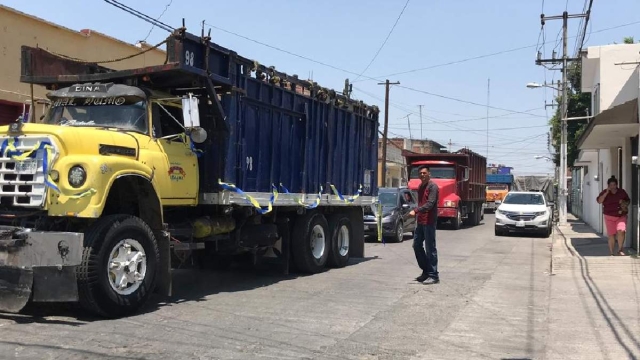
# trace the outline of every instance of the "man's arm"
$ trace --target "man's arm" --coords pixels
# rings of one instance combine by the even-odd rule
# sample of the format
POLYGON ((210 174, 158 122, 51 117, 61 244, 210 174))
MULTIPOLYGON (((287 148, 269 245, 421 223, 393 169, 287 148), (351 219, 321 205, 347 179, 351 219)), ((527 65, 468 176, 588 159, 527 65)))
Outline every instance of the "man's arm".
POLYGON ((417 208, 415 212, 427 212, 431 210, 433 208, 437 206, 436 201, 438 193, 439 190, 437 185, 434 183, 430 183, 428 186, 429 193, 427 201, 423 206, 417 208))

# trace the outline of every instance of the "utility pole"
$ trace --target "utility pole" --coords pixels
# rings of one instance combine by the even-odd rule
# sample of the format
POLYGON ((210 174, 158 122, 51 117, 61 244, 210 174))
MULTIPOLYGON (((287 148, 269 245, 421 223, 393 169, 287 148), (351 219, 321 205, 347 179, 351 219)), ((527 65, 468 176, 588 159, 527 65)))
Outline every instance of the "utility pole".
POLYGON ((423 105, 418 105, 419 109, 420 123, 420 138, 423 142, 424 139, 423 134, 423 126, 422 109, 423 105))
POLYGON ((410 122, 410 114, 407 114, 406 118, 407 118, 408 127, 409 135, 410 140, 413 140, 411 131, 410 122))
POLYGON ((389 95, 390 85, 396 85, 400 84, 399 82, 391 83, 388 79, 383 83, 378 83, 378 85, 385 85, 385 115, 383 135, 382 150, 382 182, 381 187, 386 187, 386 173, 387 165, 386 167, 387 153, 388 130, 389 110, 389 95))
POLYGON ((488 79, 487 88, 487 107, 486 111, 487 113, 486 117, 487 131, 486 129, 487 135, 486 133, 487 139, 486 137, 487 145, 487 152, 486 159, 488 162, 489 156, 489 116, 490 96, 490 78, 488 79))
POLYGON ((580 60, 576 58, 568 58, 567 53, 567 44, 568 22, 568 18, 580 18, 587 17, 587 14, 577 14, 569 15, 566 11, 560 16, 545 17, 543 13, 541 16, 541 23, 543 27, 546 20, 563 20, 563 27, 562 31, 563 35, 563 54, 561 59, 555 58, 555 51, 552 59, 541 59, 541 55, 538 51, 538 58, 535 64, 540 65, 544 63, 562 64, 562 83, 560 89, 562 92, 562 97, 560 115, 561 134, 560 157, 560 166, 559 173, 560 182, 558 198, 559 218, 559 225, 567 225, 567 198, 568 194, 567 185, 567 128, 568 106, 568 96, 567 92, 568 88, 567 81, 568 61, 580 60))

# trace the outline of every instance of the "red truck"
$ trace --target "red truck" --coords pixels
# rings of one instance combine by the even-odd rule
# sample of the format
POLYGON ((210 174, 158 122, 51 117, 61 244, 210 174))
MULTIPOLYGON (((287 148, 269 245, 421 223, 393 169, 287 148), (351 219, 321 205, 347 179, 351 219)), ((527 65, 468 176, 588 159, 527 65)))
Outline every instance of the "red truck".
POLYGON ((406 160, 409 176, 409 188, 416 191, 421 183, 418 173, 418 168, 423 165, 427 165, 431 171, 431 179, 438 185, 440 192, 438 206, 438 222, 450 221, 454 229, 459 229, 464 221, 468 225, 473 226, 478 225, 484 216, 483 206, 486 200, 486 158, 466 148, 451 153, 420 154, 407 150, 403 150, 403 155, 406 160))

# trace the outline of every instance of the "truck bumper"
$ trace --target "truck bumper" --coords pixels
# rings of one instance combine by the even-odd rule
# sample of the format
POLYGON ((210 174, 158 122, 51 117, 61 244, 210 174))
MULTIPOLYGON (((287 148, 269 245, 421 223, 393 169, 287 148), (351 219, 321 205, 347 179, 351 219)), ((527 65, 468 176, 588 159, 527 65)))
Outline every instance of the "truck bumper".
POLYGON ((438 218, 456 218, 457 216, 457 209, 455 208, 438 208, 438 218))
POLYGON ((41 302, 50 301, 78 301, 78 291, 76 277, 76 267, 82 263, 83 241, 83 233, 55 232, 40 232, 16 227, 0 226, 0 311, 11 312, 18 312, 25 306, 30 299, 41 302))

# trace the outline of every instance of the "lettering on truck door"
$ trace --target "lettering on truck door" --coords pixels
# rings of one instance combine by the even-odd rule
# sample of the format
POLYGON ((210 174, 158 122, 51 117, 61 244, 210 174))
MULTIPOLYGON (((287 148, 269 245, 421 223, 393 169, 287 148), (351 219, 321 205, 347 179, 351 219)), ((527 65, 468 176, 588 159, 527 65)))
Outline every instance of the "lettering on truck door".
POLYGON ((153 114, 153 135, 158 139, 157 143, 164 155, 163 163, 155 164, 155 176, 161 185, 161 199, 192 199, 197 197, 199 176, 197 162, 197 157, 190 148, 189 138, 184 136, 185 132, 183 126, 182 111, 181 107, 167 104, 159 104, 154 101, 152 110, 153 114))

